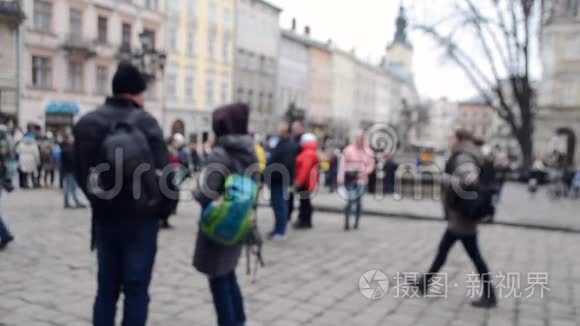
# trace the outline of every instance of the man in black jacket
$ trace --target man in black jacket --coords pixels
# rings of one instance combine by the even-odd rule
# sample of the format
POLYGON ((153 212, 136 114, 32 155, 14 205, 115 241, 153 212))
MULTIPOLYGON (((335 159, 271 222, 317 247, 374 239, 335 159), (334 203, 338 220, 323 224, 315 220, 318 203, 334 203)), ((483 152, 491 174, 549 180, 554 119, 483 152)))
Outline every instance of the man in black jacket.
MULTIPOLYGON (((75 175, 79 184, 91 202, 93 223, 93 246, 97 248, 98 271, 98 286, 94 309, 93 322, 95 326, 113 326, 115 322, 116 303, 122 289, 124 296, 124 316, 123 325, 142 326, 146 325, 149 299, 148 290, 151 278, 157 247, 158 225, 158 216, 162 214, 162 204, 157 205, 155 209, 144 210, 139 208, 141 202, 135 193, 127 193, 133 186, 121 185, 122 190, 111 201, 98 196, 93 189, 93 184, 89 182, 95 178, 94 168, 102 161, 103 143, 110 135, 115 126, 124 121, 131 121, 131 125, 142 133, 147 144, 135 144, 135 148, 148 146, 156 173, 162 170, 169 164, 168 150, 163 138, 162 130, 155 119, 143 109, 146 81, 137 68, 127 63, 121 63, 112 81, 113 97, 107 99, 104 105, 84 116, 76 125, 74 129, 76 158, 75 163, 75 175)), ((159 191, 154 199, 159 203, 165 202, 159 191)))
POLYGON ((285 122, 281 122, 279 129, 279 141, 276 147, 272 149, 265 173, 265 182, 270 185, 271 195, 271 205, 273 209, 275 217, 275 226, 270 235, 273 240, 281 240, 285 238, 286 234, 286 228, 288 221, 288 208, 289 187, 293 184, 295 168, 295 147, 290 139, 289 130, 289 125, 285 122))

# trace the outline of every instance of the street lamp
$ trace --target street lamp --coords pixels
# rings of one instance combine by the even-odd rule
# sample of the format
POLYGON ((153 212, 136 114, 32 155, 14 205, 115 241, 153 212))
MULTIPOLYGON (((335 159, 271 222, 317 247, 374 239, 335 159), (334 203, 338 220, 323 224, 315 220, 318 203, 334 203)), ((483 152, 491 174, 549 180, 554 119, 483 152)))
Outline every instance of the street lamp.
POLYGON ((128 61, 137 67, 141 72, 148 82, 150 82, 156 79, 158 73, 163 73, 167 58, 167 54, 154 48, 154 34, 150 31, 144 31, 138 35, 141 45, 141 50, 132 50, 129 46, 125 45, 120 47, 117 57, 121 61, 128 61))

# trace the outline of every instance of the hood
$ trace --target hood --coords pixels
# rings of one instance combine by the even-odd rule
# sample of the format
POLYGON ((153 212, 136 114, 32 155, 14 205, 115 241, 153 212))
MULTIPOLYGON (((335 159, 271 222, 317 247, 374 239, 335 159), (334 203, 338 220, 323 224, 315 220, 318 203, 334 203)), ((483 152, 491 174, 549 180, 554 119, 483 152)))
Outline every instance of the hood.
POLYGON ((244 135, 234 134, 222 136, 216 139, 216 144, 214 145, 224 148, 227 153, 236 161, 244 165, 250 165, 256 163, 257 159, 255 149, 255 143, 253 138, 249 134, 244 135))
POLYGON ((213 130, 217 138, 222 136, 235 134, 238 135, 244 135, 248 134, 249 108, 246 104, 241 103, 231 104, 232 105, 223 106, 215 110, 212 117, 212 123, 213 130))
POLYGON ((483 156, 479 147, 472 142, 470 141, 464 141, 457 144, 453 147, 453 153, 467 153, 473 156, 477 159, 480 164, 483 162, 483 156))

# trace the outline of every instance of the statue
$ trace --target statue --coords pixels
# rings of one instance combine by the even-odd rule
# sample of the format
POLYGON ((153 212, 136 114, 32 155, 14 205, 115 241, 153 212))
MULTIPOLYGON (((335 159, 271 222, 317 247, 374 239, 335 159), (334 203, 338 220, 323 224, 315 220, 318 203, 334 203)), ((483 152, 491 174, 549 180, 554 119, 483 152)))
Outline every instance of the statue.
POLYGON ((406 44, 408 43, 407 36, 407 28, 408 24, 406 16, 404 7, 402 6, 401 5, 399 15, 396 21, 396 30, 394 42, 400 42, 406 44))

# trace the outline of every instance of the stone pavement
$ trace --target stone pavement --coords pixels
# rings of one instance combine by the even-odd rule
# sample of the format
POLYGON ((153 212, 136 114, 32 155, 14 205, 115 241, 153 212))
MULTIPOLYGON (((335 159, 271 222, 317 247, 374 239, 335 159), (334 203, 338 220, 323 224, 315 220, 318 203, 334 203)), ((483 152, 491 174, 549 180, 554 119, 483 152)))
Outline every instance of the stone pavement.
MULTIPOLYGON (((360 231, 342 232, 342 216, 320 213, 314 217, 315 230, 303 232, 291 232, 288 241, 281 243, 267 242, 264 251, 267 266, 259 270, 255 284, 244 273, 245 259, 238 273, 245 296, 249 325, 279 326, 302 325, 389 325, 526 326, 571 326, 580 324, 580 261, 577 255, 580 235, 575 234, 490 226, 482 226, 480 242, 493 272, 549 273, 549 290, 543 299, 539 297, 539 291, 531 298, 504 295, 497 310, 484 311, 471 308, 466 295, 469 285, 467 274, 473 269, 459 245, 453 249, 444 272, 448 273, 448 298, 397 298, 399 292, 394 287, 381 299, 372 301, 364 297, 359 290, 359 278, 368 270, 378 269, 387 274, 394 286, 396 272, 418 272, 428 267, 444 227, 441 223, 395 219, 365 218, 360 231)), ((58 191, 30 191, 14 193, 4 198, 4 215, 17 237, 16 242, 0 254, 0 326, 77 325, 90 325, 92 304, 95 291, 95 256, 89 250, 89 225, 88 210, 62 211, 62 200, 58 191)), ((149 325, 171 326, 200 325, 215 325, 214 313, 206 279, 191 267, 191 262, 198 210, 194 203, 186 202, 180 208, 180 213, 173 221, 177 229, 160 234, 160 245, 151 292, 152 297, 149 325)), ((263 231, 267 231, 273 221, 270 209, 262 209, 259 216, 263 231)), ((522 274, 522 284, 517 288, 526 289, 526 274, 522 274)))

